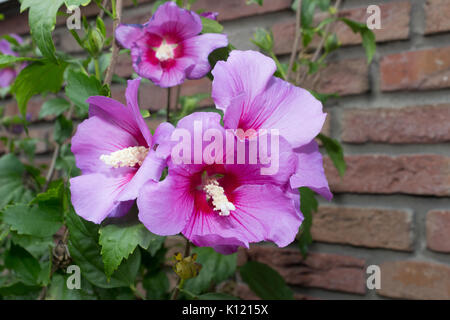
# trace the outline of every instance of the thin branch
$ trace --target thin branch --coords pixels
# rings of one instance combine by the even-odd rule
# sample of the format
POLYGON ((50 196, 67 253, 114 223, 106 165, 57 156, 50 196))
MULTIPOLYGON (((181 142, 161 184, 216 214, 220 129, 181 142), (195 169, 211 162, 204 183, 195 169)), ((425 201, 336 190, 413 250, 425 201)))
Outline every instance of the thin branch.
POLYGON ((296 15, 295 37, 291 53, 288 69, 287 78, 288 82, 292 73, 293 66, 296 58, 298 49, 299 39, 301 36, 301 8, 302 0, 298 0, 298 4, 297 8, 296 15))
POLYGON ((170 114, 171 98, 171 87, 168 87, 167 90, 167 98, 166 115, 166 121, 169 122, 170 122, 170 114))
MULTIPOLYGON (((333 25, 333 23, 329 23, 326 27, 324 33, 324 35, 321 40, 315 51, 311 60, 312 62, 316 62, 320 55, 324 46, 327 37, 333 25)), ((306 72, 301 75, 299 73, 297 77, 296 84, 298 85, 303 82, 304 82, 307 76, 306 72)), ((335 6, 334 7, 336 16, 337 15, 338 15, 342 0, 336 0, 335 6)))
POLYGON ((117 62, 119 50, 116 40, 115 32, 117 28, 121 21, 122 12, 123 4, 122 0, 113 0, 112 4, 114 17, 113 31, 112 52, 111 61, 108 67, 104 82, 104 84, 111 85, 112 79, 114 72, 115 66, 117 62))

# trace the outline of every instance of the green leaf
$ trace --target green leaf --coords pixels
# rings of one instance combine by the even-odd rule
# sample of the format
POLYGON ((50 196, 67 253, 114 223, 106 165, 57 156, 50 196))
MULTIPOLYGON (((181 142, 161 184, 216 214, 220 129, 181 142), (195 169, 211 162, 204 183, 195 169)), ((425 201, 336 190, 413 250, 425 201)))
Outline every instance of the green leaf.
POLYGON ((11 229, 18 232, 18 234, 33 235, 33 236, 42 237, 52 236, 62 225, 62 220, 61 213, 56 210, 44 210, 38 206, 30 206, 22 204, 15 205, 6 207, 3 213, 3 218, 4 222, 11 226, 11 229))
POLYGON ((235 272, 236 268, 237 258, 237 254, 227 255, 223 255, 218 253, 211 248, 205 247, 199 247, 192 250, 193 252, 199 254, 196 262, 202 265, 202 269, 197 277, 187 280, 185 285, 185 289, 195 294, 199 294, 206 291, 212 284, 218 284, 232 276, 235 272))
POLYGON ((67 119, 62 115, 60 115, 55 122, 53 136, 54 134, 54 139, 57 143, 61 144, 63 143, 72 136, 73 129, 73 125, 72 120, 68 119, 67 119))
POLYGON ((82 6, 86 6, 92 1, 90 0, 64 0, 65 4, 68 9, 72 10, 77 7, 82 6))
POLYGON ((141 109, 140 112, 142 116, 144 119, 150 117, 151 115, 149 111, 147 110, 145 110, 141 109))
POLYGON ((90 282, 96 286, 103 288, 128 287, 134 283, 140 265, 141 259, 140 250, 135 250, 133 254, 119 266, 118 270, 108 279, 105 274, 104 267, 101 255, 101 248, 98 243, 98 226, 90 222, 84 220, 78 216, 71 209, 67 216, 67 224, 70 236, 68 244, 70 254, 76 264, 80 267, 82 275, 90 282))
POLYGON ((97 298, 94 293, 92 287, 89 282, 88 282, 82 278, 81 285, 81 289, 69 289, 66 282, 67 278, 71 275, 64 276, 60 274, 56 273, 52 277, 52 279, 46 295, 46 300, 94 300, 97 298))
POLYGON ((312 214, 318 210, 318 202, 313 191, 306 187, 299 188, 300 196, 300 210, 303 214, 304 218, 299 231, 298 240, 298 244, 302 254, 305 257, 307 253, 307 248, 313 241, 310 230, 312 225, 312 214))
POLYGON ((270 32, 263 28, 258 28, 254 34, 252 39, 251 40, 252 44, 253 43, 261 49, 265 51, 270 53, 273 49, 273 35, 271 31, 270 32))
POLYGON ((344 152, 341 144, 336 140, 326 136, 322 134, 319 134, 318 137, 321 141, 327 153, 341 176, 344 176, 346 169, 346 165, 344 157, 344 152))
POLYGON ((201 16, 201 19, 203 27, 201 32, 204 33, 222 33, 223 29, 223 27, 220 23, 215 20, 214 20, 201 16))
POLYGON ((363 44, 363 46, 365 49, 367 60, 369 64, 372 62, 376 49, 376 39, 374 34, 371 30, 367 28, 361 33, 363 44))
POLYGON ((315 91, 311 90, 309 90, 311 94, 323 104, 324 104, 329 100, 327 99, 334 98, 338 98, 339 96, 338 94, 334 93, 329 94, 323 93, 319 93, 315 91))
POLYGON ((21 0, 21 6, 20 11, 22 12, 29 8, 29 21, 31 36, 43 55, 54 62, 56 62, 55 49, 52 37, 52 33, 55 27, 56 21, 56 16, 59 9, 64 2, 64 0, 54 0, 50 1, 34 0, 21 0))
POLYGON ((50 92, 56 93, 60 91, 63 83, 63 74, 66 67, 66 63, 58 64, 46 61, 47 62, 35 62, 25 68, 20 72, 11 88, 11 92, 15 94, 21 115, 26 116, 27 103, 30 98, 35 95, 50 92))
POLYGON ((11 232, 11 239, 15 244, 20 246, 27 250, 31 255, 37 259, 43 256, 48 252, 49 248, 53 247, 54 244, 52 236, 43 237, 39 237, 28 235, 21 235, 16 232, 11 232))
POLYGON ((102 247, 101 253, 105 269, 105 273, 109 278, 125 258, 126 260, 132 252, 134 252, 138 245, 145 249, 150 249, 150 252, 156 252, 161 246, 163 244, 164 238, 153 234, 147 230, 143 224, 119 225, 110 224, 99 229, 99 235, 100 233, 99 242, 102 247))
POLYGON ((169 280, 166 273, 162 270, 153 273, 149 275, 146 275, 143 281, 143 285, 146 290, 147 294, 146 298, 153 300, 162 300, 168 298, 169 284, 169 280))
POLYGON ((39 60, 35 58, 25 57, 19 57, 8 55, 4 55, 0 54, 0 68, 3 68, 15 63, 26 61, 37 61, 39 60))
POLYGON ((8 299, 34 299, 37 297, 37 293, 41 290, 41 287, 33 285, 31 286, 25 284, 22 282, 16 281, 0 287, 0 295, 8 299))
POLYGON ((222 293, 207 293, 198 296, 197 299, 202 300, 240 300, 240 299, 234 296, 222 293))
POLYGON ((49 116, 58 116, 62 114, 70 108, 70 103, 66 100, 63 98, 56 98, 48 100, 42 105, 40 112, 39 113, 39 119, 42 119, 49 116))
POLYGON ((16 156, 12 154, 7 154, 0 158, 0 209, 11 203, 28 202, 32 197, 32 192, 24 186, 24 178, 27 172, 24 166, 16 156))
POLYGON ((85 102, 89 97, 97 95, 103 95, 104 91, 103 87, 99 80, 94 76, 89 76, 84 73, 80 72, 70 69, 67 75, 67 85, 65 89, 66 94, 69 98, 78 108, 81 113, 87 114, 89 107, 88 103, 85 102))
MULTIPOLYGON (((220 48, 215 50, 210 54, 208 58, 211 68, 211 70, 213 70, 215 65, 218 61, 225 61, 227 60, 230 53, 233 50, 233 46, 229 45, 226 47, 220 48)), ((207 76, 211 79, 213 79, 211 72, 207 76)))
POLYGON ((240 268, 240 273, 244 282, 248 284, 252 291, 261 298, 267 300, 293 300, 293 292, 286 284, 284 280, 279 273, 267 265, 254 261, 250 261, 240 268))
POLYGON ((11 244, 11 247, 7 253, 5 259, 5 266, 13 272, 18 279, 27 285, 34 285, 38 284, 39 275, 41 271, 40 263, 29 253, 24 249, 14 244, 11 244))
POLYGON ((263 1, 265 0, 247 0, 246 3, 248 5, 254 4, 258 4, 259 6, 263 6, 263 1))

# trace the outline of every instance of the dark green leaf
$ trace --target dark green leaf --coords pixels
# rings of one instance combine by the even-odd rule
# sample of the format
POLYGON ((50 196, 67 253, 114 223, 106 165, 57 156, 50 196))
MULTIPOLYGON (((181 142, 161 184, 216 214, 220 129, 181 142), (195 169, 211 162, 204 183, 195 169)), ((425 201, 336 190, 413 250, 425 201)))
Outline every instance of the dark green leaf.
POLYGON ((193 252, 198 254, 197 262, 202 265, 202 269, 197 277, 186 281, 185 289, 195 294, 199 294, 206 291, 212 284, 218 284, 232 276, 236 270, 237 256, 236 254, 228 255, 223 255, 218 253, 211 248, 203 247, 193 248, 193 252))
POLYGON ((207 293, 198 296, 197 299, 202 300, 238 300, 240 299, 234 296, 222 293, 207 293))
POLYGON ((72 120, 68 119, 67 119, 62 115, 60 115, 57 119, 54 126, 54 139, 57 143, 61 144, 63 143, 72 136, 73 129, 73 125, 72 120))
POLYGON ((82 278, 81 287, 80 289, 69 289, 67 285, 67 278, 71 275, 64 276, 60 274, 54 274, 47 292, 46 300, 93 300, 97 298, 94 293, 92 287, 89 282, 88 282, 82 278))
POLYGON ((65 63, 57 64, 50 62, 35 62, 25 68, 20 72, 11 88, 11 92, 15 94, 20 111, 23 116, 25 116, 27 108, 27 103, 30 98, 35 95, 50 92, 56 93, 60 91, 63 83, 63 75, 66 65, 65 63))
POLYGON ((13 272, 17 278, 25 284, 32 286, 38 284, 39 275, 41 271, 41 268, 38 261, 29 253, 24 249, 14 244, 11 244, 11 247, 7 253, 5 259, 5 266, 13 272))
POLYGON ((19 57, 7 55, 4 55, 0 54, 0 68, 3 68, 15 63, 26 61, 36 61, 39 59, 27 57, 19 57))
POLYGON ((50 247, 53 247, 54 244, 52 236, 43 237, 39 237, 28 235, 21 235, 16 232, 11 232, 11 238, 14 243, 22 247, 28 251, 31 255, 37 259, 44 255, 44 254, 48 253, 50 247))
POLYGON ((147 299, 154 300, 158 300, 167 299, 168 297, 169 285, 169 281, 166 273, 162 270, 156 272, 149 275, 146 275, 143 281, 143 285, 146 290, 147 294, 147 299))
POLYGON ((345 174, 346 169, 346 165, 344 157, 344 152, 342 147, 340 143, 336 140, 326 136, 322 134, 319 134, 318 137, 321 141, 327 153, 341 176, 345 174))
POLYGON ((161 246, 163 244, 164 238, 153 234, 147 230, 143 224, 119 225, 111 224, 99 229, 99 243, 102 247, 101 253, 107 277, 111 276, 123 260, 128 258, 131 253, 134 252, 138 245, 145 249, 149 249, 150 252, 156 252, 161 246))
POLYGON ((246 3, 247 5, 254 4, 258 4, 259 6, 263 6, 263 1, 265 0, 247 0, 246 3))
POLYGON ((318 210, 318 202, 313 191, 306 187, 299 188, 300 196, 300 209, 304 217, 304 219, 300 228, 298 238, 298 244, 300 249, 303 256, 306 256, 308 247, 313 241, 310 230, 312 225, 312 214, 318 210))
POLYGON ((258 262, 250 261, 240 268, 240 273, 243 279, 249 286, 253 292, 263 299, 270 300, 293 300, 293 292, 286 284, 283 278, 279 274, 279 273, 267 265, 258 262))

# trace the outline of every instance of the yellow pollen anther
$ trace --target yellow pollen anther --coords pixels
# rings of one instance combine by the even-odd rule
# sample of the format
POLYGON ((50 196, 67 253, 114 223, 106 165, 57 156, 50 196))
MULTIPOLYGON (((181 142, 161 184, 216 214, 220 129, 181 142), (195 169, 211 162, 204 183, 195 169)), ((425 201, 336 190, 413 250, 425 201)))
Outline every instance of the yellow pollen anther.
POLYGON ((161 61, 165 61, 171 59, 173 59, 175 55, 174 50, 177 46, 177 44, 168 44, 164 39, 160 46, 156 49, 156 58, 161 61))
POLYGON ((108 155, 101 155, 99 159, 106 164, 114 168, 125 167, 133 167, 137 164, 141 166, 149 151, 149 149, 145 147, 141 146, 135 147, 130 147, 120 150, 113 152, 108 155))
POLYGON ((206 184, 203 188, 207 195, 207 200, 212 198, 212 202, 215 211, 219 211, 219 216, 226 216, 230 215, 230 211, 235 210, 236 209, 233 203, 229 202, 224 192, 224 190, 219 184, 217 180, 213 179, 209 179, 206 184))

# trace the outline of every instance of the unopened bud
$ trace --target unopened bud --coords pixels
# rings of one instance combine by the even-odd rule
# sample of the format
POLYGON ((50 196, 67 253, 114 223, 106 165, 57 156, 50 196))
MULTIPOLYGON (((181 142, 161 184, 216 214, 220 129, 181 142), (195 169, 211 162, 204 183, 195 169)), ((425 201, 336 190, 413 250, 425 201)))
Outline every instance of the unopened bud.
POLYGON ((194 254, 190 256, 183 258, 181 254, 182 253, 176 253, 174 257, 175 260, 177 261, 173 268, 175 272, 181 279, 185 280, 196 277, 200 271, 202 267, 201 265, 195 262, 197 258, 197 254, 194 254))

